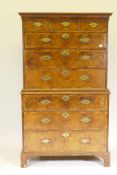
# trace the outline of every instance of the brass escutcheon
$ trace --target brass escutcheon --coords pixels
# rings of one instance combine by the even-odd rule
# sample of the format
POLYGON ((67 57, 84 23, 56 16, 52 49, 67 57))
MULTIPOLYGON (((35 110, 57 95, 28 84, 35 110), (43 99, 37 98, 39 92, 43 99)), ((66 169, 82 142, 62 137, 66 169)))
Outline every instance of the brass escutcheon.
POLYGON ((86 43, 88 43, 90 40, 90 38, 80 38, 80 41, 86 43))
POLYGON ((67 76, 70 74, 70 71, 66 69, 65 68, 62 72, 62 75, 66 77, 67 76))
POLYGON ((66 21, 62 22, 61 21, 61 25, 65 27, 67 27, 71 25, 71 23, 66 21))
POLYGON ((45 117, 41 119, 41 122, 45 124, 49 123, 51 120, 50 118, 46 117, 45 117))
POLYGON ((69 56, 70 54, 69 50, 63 50, 61 53, 62 56, 69 56))
POLYGON ((79 78, 84 81, 85 81, 91 78, 87 75, 83 75, 79 78))
POLYGON ((99 24, 94 22, 90 22, 92 23, 89 23, 89 26, 93 28, 96 28, 99 24))
POLYGON ((88 117, 83 117, 83 119, 82 117, 80 121, 84 123, 89 123, 90 122, 90 118, 88 117))
POLYGON ((86 99, 82 99, 84 100, 80 100, 81 105, 82 104, 86 104, 84 105, 90 104, 90 100, 86 99))
POLYGON ((45 75, 41 77, 42 80, 47 81, 52 79, 53 78, 48 75, 45 75))
POLYGON ((33 26, 38 27, 42 26, 43 25, 42 22, 33 22, 33 26))
POLYGON ((79 143, 86 144, 90 143, 90 139, 88 138, 83 138, 79 141, 81 142, 79 143))
POLYGON ((62 34, 62 38, 65 39, 69 39, 70 37, 71 36, 67 33, 63 33, 65 34, 62 34))
POLYGON ((46 105, 50 104, 52 102, 48 99, 43 99, 42 101, 41 99, 41 104, 46 105))
POLYGON ((51 143, 51 140, 46 138, 39 141, 43 144, 46 144, 51 143))
POLYGON ((44 55, 40 57, 40 60, 47 61, 53 58, 49 55, 44 55))
POLYGON ((70 97, 66 95, 64 95, 63 97, 62 95, 62 100, 66 102, 69 101, 70 97))
POLYGON ((51 38, 42 38, 41 41, 45 43, 49 43, 51 40, 51 38))
POLYGON ((65 119, 69 118, 70 114, 67 112, 63 112, 62 115, 62 117, 66 118, 65 119))
POLYGON ((88 55, 81 55, 80 58, 81 60, 85 61, 90 59, 90 56, 88 55))
POLYGON ((70 135, 67 131, 63 133, 62 132, 62 136, 66 138, 70 136, 70 135))

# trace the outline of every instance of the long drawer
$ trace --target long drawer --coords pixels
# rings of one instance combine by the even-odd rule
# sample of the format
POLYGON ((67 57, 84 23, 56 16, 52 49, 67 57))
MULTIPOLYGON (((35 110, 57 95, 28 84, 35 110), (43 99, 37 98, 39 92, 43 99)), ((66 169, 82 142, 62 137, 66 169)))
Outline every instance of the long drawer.
POLYGON ((85 112, 69 111, 65 110, 67 111, 52 111, 46 112, 48 111, 32 112, 25 112, 23 113, 24 119, 24 129, 27 130, 66 130, 88 130, 88 129, 92 130, 103 129, 107 129, 107 112, 85 112))
POLYGON ((23 109, 24 111, 39 110, 65 110, 63 109, 72 110, 79 110, 88 111, 103 110, 107 110, 108 100, 108 95, 72 95, 66 95, 68 94, 60 95, 40 95, 36 94, 38 95, 24 95, 22 96, 23 102, 23 109))
POLYGON ((106 48, 106 33, 71 33, 25 33, 24 38, 24 47, 27 48, 43 48, 47 49, 52 48, 69 48, 92 49, 99 49, 106 48))
POLYGON ((25 50, 24 53, 24 57, 25 67, 27 67, 30 69, 38 69, 42 67, 46 67, 53 66, 57 67, 64 66, 72 67, 85 68, 106 68, 106 50, 87 50, 69 49, 41 49, 39 50, 25 50))
POLYGON ((106 79, 106 73, 105 69, 81 69, 67 68, 51 69, 47 68, 45 69, 25 69, 25 80, 24 84, 25 88, 38 88, 42 89, 61 88, 73 88, 71 87, 78 88, 100 88, 105 87, 106 79))
POLYGON ((57 155, 61 154, 65 155, 70 154, 68 155, 76 154, 76 156, 78 152, 95 152, 106 151, 106 131, 53 131, 43 131, 37 132, 25 131, 24 134, 24 151, 27 152, 38 152, 40 156, 41 155, 46 155, 50 154, 52 155, 56 154, 57 155))

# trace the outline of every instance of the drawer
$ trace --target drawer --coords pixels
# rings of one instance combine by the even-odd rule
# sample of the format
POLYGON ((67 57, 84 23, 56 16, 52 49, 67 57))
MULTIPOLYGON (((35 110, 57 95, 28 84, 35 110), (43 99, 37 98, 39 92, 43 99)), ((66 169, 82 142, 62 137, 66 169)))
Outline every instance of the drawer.
POLYGON ((100 88, 105 87, 105 69, 71 69, 67 68, 59 69, 51 69, 47 68, 44 70, 45 69, 41 70, 35 69, 36 70, 29 69, 25 69, 25 88, 36 88, 43 89, 60 88, 73 88, 71 87, 78 88, 100 88))
POLYGON ((107 129, 107 112, 83 112, 73 111, 69 111, 65 110, 67 111, 53 111, 45 112, 47 111, 33 112, 25 112, 23 113, 24 117, 24 129, 27 130, 83 130, 88 130, 107 129))
POLYGON ((70 20, 68 19, 69 20, 66 19, 64 20, 54 20, 53 23, 53 31, 66 32, 66 31, 69 32, 74 31, 78 31, 79 29, 79 21, 70 20))
POLYGON ((51 155, 58 154, 67 154, 71 155, 72 154, 76 154, 76 156, 78 152, 97 152, 106 151, 106 131, 61 131, 63 132, 57 131, 47 131, 37 132, 25 131, 24 134, 24 152, 37 152, 43 155, 49 154, 50 153, 51 155))
POLYGON ((85 68, 106 68, 106 51, 104 50, 85 50, 67 49, 57 49, 59 50, 54 49, 50 50, 44 49, 46 50, 41 49, 43 50, 25 50, 24 52, 24 56, 25 66, 29 68, 30 69, 38 69, 42 67, 46 67, 53 66, 57 67, 64 66, 72 67, 85 68))
POLYGON ((106 34, 104 33, 69 33, 25 33, 24 40, 25 49, 26 48, 43 48, 47 49, 52 48, 78 48, 85 49, 96 48, 94 49, 105 48, 106 46, 106 34))
POLYGON ((70 110, 85 110, 89 111, 102 110, 107 110, 108 98, 108 96, 106 95, 69 95, 65 94, 63 95, 23 95, 23 109, 24 111, 43 110, 51 110, 53 111, 65 109, 70 110))
POLYGON ((80 21, 79 23, 80 27, 80 31, 85 31, 90 32, 88 31, 95 32, 107 32, 107 21, 95 21, 89 20, 91 21, 80 21))
POLYGON ((25 19, 23 24, 24 26, 24 32, 45 32, 43 31, 48 32, 52 30, 52 21, 50 20, 45 19, 47 20, 45 20, 41 18, 42 19, 38 18, 29 18, 25 19))

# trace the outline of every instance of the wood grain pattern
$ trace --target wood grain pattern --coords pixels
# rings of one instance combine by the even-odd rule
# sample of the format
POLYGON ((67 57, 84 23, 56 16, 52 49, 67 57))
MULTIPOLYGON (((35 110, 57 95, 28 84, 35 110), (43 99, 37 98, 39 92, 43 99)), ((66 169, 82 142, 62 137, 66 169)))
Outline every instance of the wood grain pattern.
POLYGON ((93 110, 91 111, 100 110, 107 110, 107 107, 108 99, 107 95, 69 95, 66 94, 62 95, 24 95, 23 98, 23 110, 35 110, 61 110, 65 109, 70 110, 79 110, 88 111, 93 110), (68 101, 64 101, 63 98, 64 96, 68 96, 69 98, 69 100, 68 101), (87 104, 83 104, 82 101, 84 100, 88 100, 90 102, 87 104), (49 102, 46 104, 41 103, 45 100, 46 100, 49 102))
POLYGON ((43 67, 63 67, 67 67, 86 68, 106 68, 106 51, 104 50, 87 50, 69 49, 48 49, 44 49, 39 50, 25 50, 24 53, 25 68, 35 69, 39 69, 43 67))
POLYGON ((52 111, 46 112, 48 111, 32 112, 24 112, 24 129, 27 130, 34 130, 32 131, 39 130, 78 130, 88 130, 90 127, 90 130, 96 130, 103 129, 107 129, 107 112, 80 112, 74 111, 64 110, 62 111, 52 111))
POLYGON ((40 153, 44 155, 47 155, 48 153, 55 154, 63 153, 63 155, 70 153, 71 155, 75 153, 76 152, 97 152, 106 151, 105 147, 106 143, 106 132, 104 131, 66 131, 69 133, 69 136, 65 138, 61 135, 65 132, 65 130, 61 132, 53 131, 43 131, 37 132, 25 131, 24 134, 24 151, 27 152, 38 152, 38 154, 40 153), (82 138, 83 139, 88 139, 90 140, 89 143, 81 143, 82 138), (48 143, 42 143, 40 142, 44 139, 47 139, 51 141, 48 143))
POLYGON ((37 19, 31 18, 27 18, 29 19, 25 19, 24 26, 24 31, 27 32, 41 32, 45 31, 46 32, 52 31, 59 32, 57 31, 62 32, 82 31, 80 32, 84 31, 99 32, 107 32, 107 22, 103 21, 95 20, 97 21, 91 20, 87 21, 83 21, 75 20, 77 21, 66 19, 67 18, 60 20, 44 20, 41 18, 35 18, 37 19), (98 26, 94 26, 90 24, 92 23, 96 23, 97 25, 98 26), (34 25, 35 23, 38 25, 34 25), (37 24, 38 23, 40 23, 40 25, 37 24))
POLYGON ((44 20, 41 18, 32 19, 34 18, 28 18, 30 19, 26 19, 24 22, 24 32, 50 32, 52 29, 52 21, 50 20, 46 20, 48 19, 44 20), (38 24, 39 22, 40 24, 41 25, 38 24))
POLYGON ((79 31, 79 21, 75 21, 71 20, 67 19, 69 20, 65 19, 62 19, 64 20, 53 20, 53 31, 58 32, 58 31, 61 32, 68 32, 75 31, 79 31))
POLYGON ((69 36, 69 38, 67 39, 62 38, 62 35, 66 33, 63 33, 30 33, 26 33, 24 37, 24 46, 27 50, 28 48, 32 49, 37 48, 41 49, 44 48, 42 49, 63 48, 63 47, 66 48, 89 49, 99 49, 106 48, 106 34, 104 33, 99 33, 101 34, 95 33, 67 33, 69 36), (84 38, 88 38, 88 39, 87 43, 80 40, 84 38), (47 38, 51 41, 45 42, 41 41, 45 38, 47 38))
POLYGON ((77 70, 79 69, 69 69, 71 68, 65 69, 67 68, 59 69, 51 69, 47 68, 46 70, 37 70, 39 69, 33 70, 29 69, 25 69, 25 88, 38 88, 42 89, 61 88, 72 88, 74 84, 74 88, 100 88, 105 87, 105 79, 106 81, 105 75, 106 77, 105 70, 103 69, 93 69, 89 70, 83 69, 77 70))
POLYGON ((105 21, 97 21, 93 20, 95 21, 89 20, 91 21, 80 21, 80 31, 84 31, 97 32, 107 32, 107 22, 105 21))

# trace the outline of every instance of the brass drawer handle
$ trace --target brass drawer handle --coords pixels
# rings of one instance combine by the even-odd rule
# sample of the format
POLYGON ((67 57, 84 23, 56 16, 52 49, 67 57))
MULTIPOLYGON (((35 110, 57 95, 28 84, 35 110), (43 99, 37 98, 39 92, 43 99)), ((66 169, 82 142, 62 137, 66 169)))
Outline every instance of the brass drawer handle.
POLYGON ((65 138, 69 137, 71 135, 67 132, 63 132, 65 133, 62 133, 62 136, 65 138))
POLYGON ((90 40, 90 38, 80 38, 80 41, 84 43, 88 43, 90 40))
POLYGON ((89 23, 89 26, 93 28, 96 28, 99 24, 94 22, 90 22, 92 23, 89 23))
POLYGON ((50 104, 52 102, 48 99, 43 99, 42 101, 41 99, 41 104, 46 105, 50 104))
POLYGON ((42 26, 44 24, 41 22, 33 22, 33 26, 38 27, 42 26))
POLYGON ((46 144, 51 143, 51 140, 46 138, 39 141, 43 144, 46 144))
POLYGON ((61 53, 62 56, 66 56, 65 57, 70 55, 70 54, 69 50, 63 50, 61 53))
POLYGON ((41 122, 45 124, 47 124, 52 120, 50 118, 46 117, 45 117, 41 119, 41 122))
POLYGON ((90 122, 90 118, 88 117, 84 117, 79 120, 84 123, 89 123, 90 122))
POLYGON ((62 95, 62 99, 65 103, 66 102, 70 100, 70 97, 66 95, 64 95, 63 97, 62 95))
POLYGON ((61 25, 65 27, 67 27, 71 25, 71 23, 66 21, 62 22, 61 21, 61 25))
POLYGON ((45 43, 47 43, 51 42, 51 38, 42 38, 41 41, 45 43))
POLYGON ((70 37, 71 36, 67 33, 63 33, 65 34, 62 34, 62 38, 65 39, 69 39, 70 37))
POLYGON ((80 103, 86 105, 91 103, 91 101, 87 99, 82 99, 84 100, 80 100, 80 103))
POLYGON ((45 76, 41 77, 42 80, 47 81, 51 80, 53 78, 48 75, 43 75, 45 76))
POLYGON ((40 60, 47 61, 53 58, 49 55, 44 55, 40 57, 40 60))
POLYGON ((88 55, 83 55, 79 57, 81 58, 80 59, 84 61, 91 59, 90 58, 90 56, 88 55))
POLYGON ((86 144, 90 143, 90 139, 88 138, 84 138, 80 140, 80 143, 85 144, 86 144))
POLYGON ((80 78, 80 80, 86 81, 87 80, 91 78, 87 75, 82 75, 80 78))
POLYGON ((70 74, 70 71, 65 69, 62 71, 62 75, 66 77, 67 76, 70 74))
POLYGON ((63 112, 62 115, 62 117, 66 118, 65 119, 69 118, 70 114, 67 112, 63 112))

